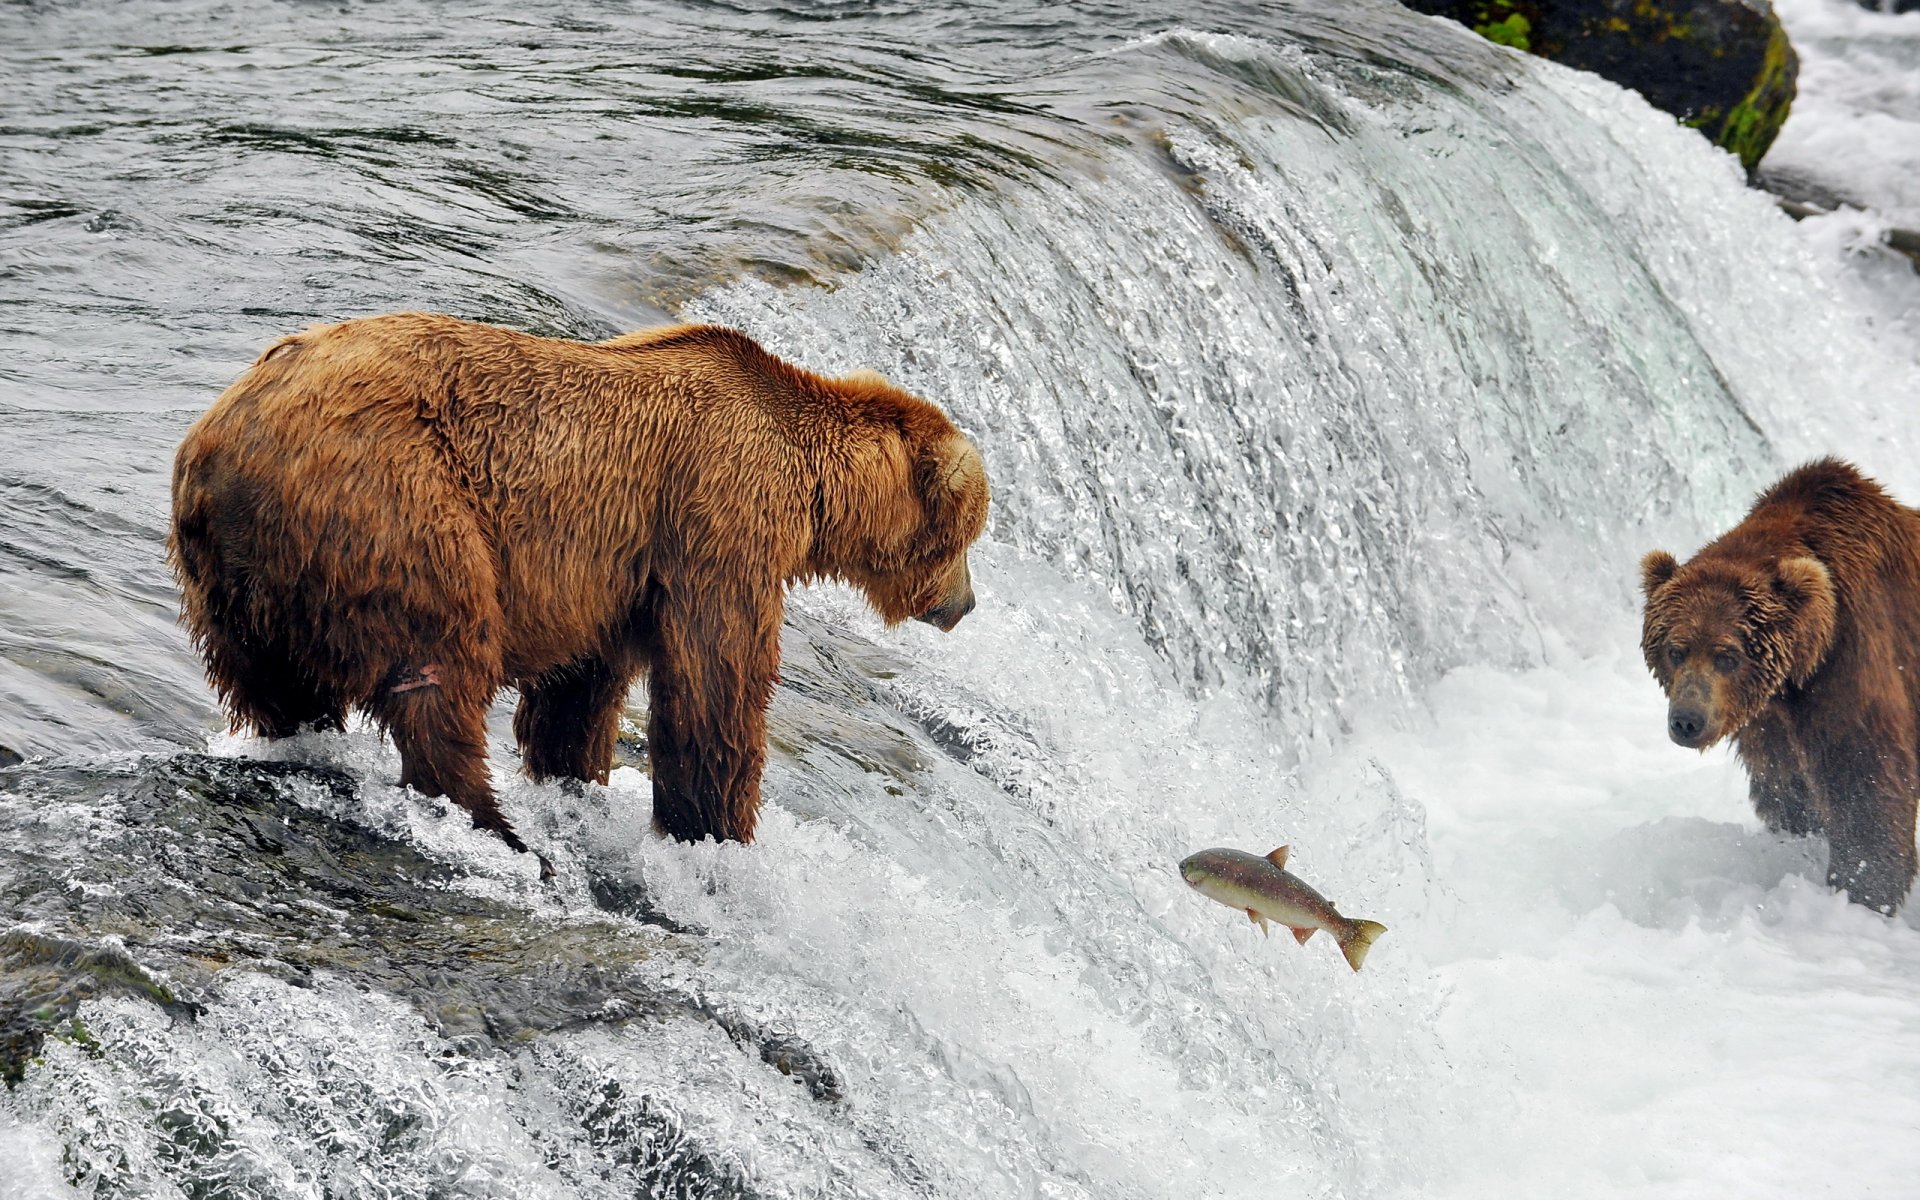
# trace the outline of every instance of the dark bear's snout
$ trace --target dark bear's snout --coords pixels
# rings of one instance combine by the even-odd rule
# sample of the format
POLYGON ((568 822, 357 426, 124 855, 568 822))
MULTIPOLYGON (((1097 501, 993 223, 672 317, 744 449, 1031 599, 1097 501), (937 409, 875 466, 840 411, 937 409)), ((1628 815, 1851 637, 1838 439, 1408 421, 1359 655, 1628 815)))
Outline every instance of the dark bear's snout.
POLYGON ((1717 681, 1697 669, 1683 668, 1674 678, 1669 688, 1668 733, 1674 743, 1692 749, 1703 749, 1716 739, 1716 721, 1725 715, 1724 699, 1717 681))
POLYGON ((1700 748, 1703 743, 1707 725, 1706 712, 1690 705, 1676 704, 1669 708, 1668 730, 1670 738, 1676 743, 1687 748, 1700 748))

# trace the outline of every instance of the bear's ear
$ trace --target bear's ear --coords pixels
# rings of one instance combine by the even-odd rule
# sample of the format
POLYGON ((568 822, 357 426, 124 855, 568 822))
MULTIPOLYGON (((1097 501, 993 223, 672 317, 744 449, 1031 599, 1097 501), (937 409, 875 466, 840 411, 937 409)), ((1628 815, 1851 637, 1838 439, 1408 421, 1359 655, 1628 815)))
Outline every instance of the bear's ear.
POLYGON ((1835 637, 1837 604, 1831 576, 1824 564, 1812 557, 1795 557, 1781 560, 1775 570, 1773 589, 1792 614, 1792 641, 1789 670, 1793 682, 1802 686, 1808 682, 1827 656, 1835 637))
POLYGON ((968 544, 978 536, 984 524, 988 500, 988 484, 983 462, 974 443, 956 432, 939 444, 920 463, 921 496, 928 518, 928 533, 933 541, 943 545, 968 544))
POLYGON ((1832 577, 1823 563, 1812 557, 1796 557, 1781 560, 1776 567, 1775 589, 1790 603, 1795 605, 1823 599, 1830 607, 1833 599, 1832 577))
POLYGON ((1678 569, 1678 561, 1669 553, 1662 550, 1656 550, 1644 556, 1640 563, 1642 591, 1645 596, 1649 597, 1662 586, 1671 579, 1678 569))

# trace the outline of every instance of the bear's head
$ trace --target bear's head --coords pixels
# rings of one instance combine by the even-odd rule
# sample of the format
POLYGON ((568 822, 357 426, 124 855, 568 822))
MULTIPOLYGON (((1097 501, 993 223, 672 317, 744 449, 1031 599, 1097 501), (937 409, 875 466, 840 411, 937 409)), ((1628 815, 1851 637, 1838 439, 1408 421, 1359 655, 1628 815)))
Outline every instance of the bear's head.
POLYGON ((843 467, 821 486, 819 518, 808 570, 814 575, 840 578, 862 589, 881 616, 891 625, 913 617, 948 632, 975 607, 967 550, 985 529, 990 487, 978 449, 935 407, 864 372, 839 382, 869 393, 864 397, 883 418, 868 425, 867 436, 844 448, 843 467))
POLYGON ((1654 551, 1641 560, 1642 586, 1645 596, 1642 645, 1645 661, 1669 698, 1668 733, 1677 744, 1703 750, 1738 731, 1788 685, 1805 686, 1824 662, 1835 636, 1836 603, 1832 577, 1819 560, 1801 555, 1760 563, 1702 556, 1683 566, 1665 551, 1654 551))

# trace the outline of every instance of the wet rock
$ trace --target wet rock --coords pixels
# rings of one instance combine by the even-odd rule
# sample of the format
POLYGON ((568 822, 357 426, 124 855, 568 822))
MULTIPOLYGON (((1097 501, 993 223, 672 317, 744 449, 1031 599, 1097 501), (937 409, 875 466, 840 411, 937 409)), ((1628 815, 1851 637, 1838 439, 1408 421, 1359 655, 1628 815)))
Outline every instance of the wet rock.
POLYGON ((748 1200, 757 1195, 732 1167, 715 1159, 688 1136, 677 1116, 644 1093, 635 1093, 617 1080, 608 1079, 587 1095, 568 1098, 575 1117, 597 1154, 613 1165, 632 1169, 644 1191, 640 1194, 665 1200, 748 1200))
POLYGON ((124 995, 149 1001, 174 1017, 191 1018, 200 1011, 199 1006, 182 1001, 140 967, 124 949, 110 944, 93 944, 16 929, 0 935, 0 1078, 11 1087, 23 1080, 28 1063, 39 1054, 47 1036, 63 1036, 97 1054, 100 1049, 76 1013, 81 1003, 99 996, 124 995))
POLYGON ((700 932, 671 917, 654 903, 652 895, 641 880, 589 871, 587 882, 589 893, 597 907, 607 912, 629 917, 674 933, 691 934, 700 932))
MULTIPOLYGON (((1836 197, 1835 193, 1816 184, 1802 182, 1782 173, 1762 171, 1755 181, 1757 185, 1773 194, 1782 211, 1797 221, 1827 215, 1842 207, 1861 208, 1865 207, 1836 197)), ((1920 271, 1920 229, 1886 227, 1878 232, 1879 243, 1889 252, 1901 255, 1911 262, 1916 271, 1920 271)))
POLYGON ((0 795, 32 798, 14 809, 69 823, 58 845, 26 828, 0 828, 0 910, 25 923, 0 937, 0 1074, 17 1081, 49 1035, 73 1034, 80 1004, 97 996, 130 994, 183 1018, 219 1000, 225 978, 247 970, 306 987, 322 972, 409 1002, 444 1035, 476 1054, 521 1046, 544 1034, 595 1026, 649 1029, 680 1021, 718 1026, 736 1044, 824 1101, 840 1099, 839 1076, 809 1048, 689 991, 704 946, 654 910, 642 885, 603 877, 591 889, 601 907, 645 921, 548 916, 463 889, 461 869, 326 811, 352 812, 353 780, 323 767, 183 755, 124 768, 26 765, 0 770, 0 795), (73 836, 75 814, 85 814, 87 836, 73 836))
POLYGON ((248 968, 299 983, 321 970, 413 1000, 451 1036, 472 1032, 499 1043, 513 1043, 527 1032, 571 1027, 616 998, 635 1014, 676 1006, 625 980, 626 970, 668 948, 663 936, 627 925, 551 920, 457 889, 458 868, 300 802, 351 797, 353 782, 338 773, 304 766, 183 755, 126 773, 106 768, 15 768, 0 777, 0 786, 30 792, 47 804, 93 796, 108 799, 116 819, 62 871, 0 851, 0 903, 20 917, 63 932, 73 946, 95 946, 101 937, 114 937, 123 949, 64 952, 35 959, 43 971, 66 970, 66 979, 44 985, 65 992, 87 992, 110 966, 122 981, 162 976, 183 993, 216 996, 223 973, 248 968))
POLYGON ((765 1063, 805 1086, 813 1098, 824 1103, 841 1103, 846 1099, 841 1076, 803 1040, 765 1026, 740 1013, 729 1010, 704 998, 694 998, 694 1006, 717 1023, 739 1047, 756 1052, 765 1063))
POLYGON ((1795 94, 1798 61, 1781 24, 1766 0, 1403 0, 1409 8, 1457 20, 1489 39, 1594 73, 1641 93, 1648 101, 1737 155, 1752 173, 1784 123, 1795 94))

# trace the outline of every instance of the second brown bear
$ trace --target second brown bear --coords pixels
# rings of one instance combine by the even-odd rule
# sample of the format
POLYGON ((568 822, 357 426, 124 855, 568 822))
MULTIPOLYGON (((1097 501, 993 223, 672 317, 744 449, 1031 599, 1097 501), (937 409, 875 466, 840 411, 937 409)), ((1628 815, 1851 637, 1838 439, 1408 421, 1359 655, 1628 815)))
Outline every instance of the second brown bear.
POLYGON ((1770 828, 1789 833, 1825 832, 1830 845, 1829 882, 1855 901, 1889 913, 1903 901, 1915 874, 1916 797, 1920 795, 1920 513, 1898 503, 1848 463, 1824 458, 1793 471, 1760 496, 1745 520, 1682 565, 1662 550, 1642 560, 1645 605, 1642 650, 1669 699, 1668 736, 1681 745, 1701 750, 1730 737, 1749 775, 1752 802, 1770 828))
POLYGON ((649 746, 657 827, 680 839, 752 839, 759 807, 767 708, 777 676, 784 591, 794 581, 833 577, 859 586, 889 623, 915 617, 948 630, 974 605, 966 556, 987 518, 988 485, 979 453, 940 410, 868 373, 829 379, 789 365, 732 329, 679 325, 592 344, 536 337, 437 315, 401 314, 314 328, 273 345, 189 431, 176 457, 170 550, 184 593, 185 618, 234 722, 280 738, 311 722, 338 728, 347 709, 364 709, 392 733, 402 755, 402 783, 451 798, 514 847, 525 849, 492 796, 484 715, 501 686, 519 687, 515 731, 533 778, 607 779, 623 698, 641 672, 650 682, 649 746))

